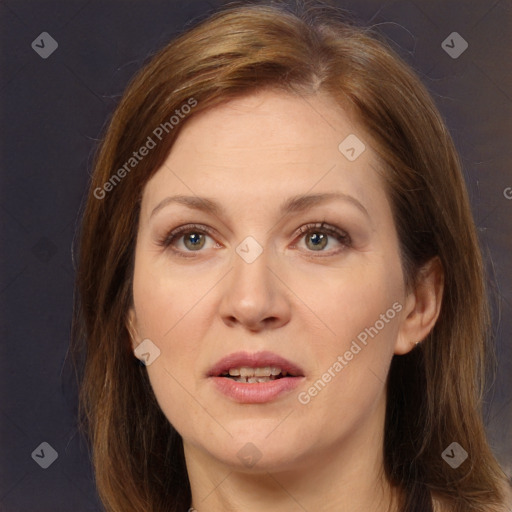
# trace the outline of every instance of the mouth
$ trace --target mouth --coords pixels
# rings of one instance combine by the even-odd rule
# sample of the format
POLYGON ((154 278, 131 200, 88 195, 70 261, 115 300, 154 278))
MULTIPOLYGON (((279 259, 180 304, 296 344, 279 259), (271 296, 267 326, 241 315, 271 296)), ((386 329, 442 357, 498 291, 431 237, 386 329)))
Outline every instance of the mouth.
POLYGON ((217 362, 207 375, 215 385, 216 389, 229 398, 240 403, 262 403, 271 401, 290 391, 298 386, 305 378, 303 370, 297 365, 280 356, 270 352, 260 352, 252 354, 240 352, 229 355, 217 362))

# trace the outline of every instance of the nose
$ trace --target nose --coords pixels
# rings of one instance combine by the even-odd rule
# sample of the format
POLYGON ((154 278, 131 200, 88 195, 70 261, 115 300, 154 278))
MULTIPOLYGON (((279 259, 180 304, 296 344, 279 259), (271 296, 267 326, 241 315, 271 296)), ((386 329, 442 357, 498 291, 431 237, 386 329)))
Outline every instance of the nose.
POLYGON ((241 326, 252 332, 281 327, 289 322, 291 313, 290 294, 283 278, 268 252, 264 249, 262 253, 253 261, 249 263, 235 252, 234 259, 234 267, 229 276, 224 282, 223 296, 220 302, 219 311, 224 323, 230 327, 241 326))

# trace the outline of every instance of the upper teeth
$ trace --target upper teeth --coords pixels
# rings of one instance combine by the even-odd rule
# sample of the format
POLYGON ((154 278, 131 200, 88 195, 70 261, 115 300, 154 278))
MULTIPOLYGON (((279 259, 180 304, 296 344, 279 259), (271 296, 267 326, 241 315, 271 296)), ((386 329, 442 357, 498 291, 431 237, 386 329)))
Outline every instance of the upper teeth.
POLYGON ((223 372, 223 375, 227 375, 229 373, 230 376, 251 377, 265 377, 276 376, 280 374, 286 377, 287 372, 282 370, 278 367, 274 367, 266 366, 268 367, 253 368, 249 367, 231 368, 230 367, 229 372, 223 372))

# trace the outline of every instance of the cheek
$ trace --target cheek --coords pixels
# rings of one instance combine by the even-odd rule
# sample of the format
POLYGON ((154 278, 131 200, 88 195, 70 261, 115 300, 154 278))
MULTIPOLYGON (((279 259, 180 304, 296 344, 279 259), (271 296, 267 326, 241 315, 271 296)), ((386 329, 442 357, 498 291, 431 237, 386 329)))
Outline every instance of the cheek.
POLYGON ((147 368, 150 383, 159 406, 166 418, 183 437, 187 437, 196 435, 200 435, 201 425, 205 424, 205 411, 201 406, 201 402, 196 399, 197 391, 192 387, 193 381, 185 375, 178 374, 175 368, 169 368, 168 361, 166 355, 162 354, 160 358, 147 368), (195 432, 199 430, 199 434, 195 432))
POLYGON ((189 375, 186 369, 191 367, 199 352, 199 344, 193 341, 201 338, 204 331, 203 325, 206 321, 204 316, 198 315, 201 310, 200 296, 198 292, 191 293, 192 297, 187 297, 175 287, 171 288, 161 281, 152 286, 150 281, 146 281, 137 288, 134 282, 134 300, 140 332, 141 339, 148 338, 157 346, 161 353, 161 360, 167 370, 178 375, 189 375))
MULTIPOLYGON (((400 303, 400 289, 396 275, 377 265, 369 266, 359 271, 353 270, 329 286, 324 296, 321 316, 328 328, 317 339, 311 359, 315 361, 315 367, 307 386, 299 398, 305 421, 310 421, 317 425, 346 425, 342 428, 351 428, 370 415, 381 400, 398 330, 400 303)), ((336 436, 339 432, 334 428, 325 436, 336 436)))
POLYGON ((335 280, 331 280, 323 295, 315 294, 320 316, 327 326, 323 336, 318 336, 311 359, 315 361, 315 367, 307 388, 301 396, 301 403, 308 403, 318 422, 337 420, 339 424, 355 422, 371 413, 384 391, 386 379, 393 353, 399 325, 399 313, 401 309, 401 274, 400 265, 381 265, 378 259, 369 264, 351 268, 349 272, 343 273, 335 280))
POLYGON ((153 337, 167 345, 172 338, 178 344, 181 338, 177 334, 187 323, 187 329, 191 328, 189 317, 192 315, 211 285, 206 279, 196 280, 193 275, 185 275, 179 272, 171 272, 159 261, 157 265, 150 257, 142 255, 136 263, 133 284, 134 302, 139 328, 146 337, 153 337))
POLYGON ((364 339, 366 330, 377 324, 380 339, 392 340, 397 333, 397 311, 398 307, 392 308, 393 304, 401 299, 401 281, 399 269, 390 268, 376 263, 351 268, 346 272, 342 272, 337 276, 325 281, 321 292, 309 293, 308 305, 325 324, 326 335, 319 340, 321 346, 328 351, 329 347, 335 352, 345 349, 359 334, 364 333, 359 337, 364 339))
POLYGON ((205 308, 208 302, 204 297, 212 286, 208 279, 194 280, 193 276, 167 271, 154 264, 149 257, 142 255, 136 262, 133 283, 134 304, 136 313, 140 340, 148 338, 160 349, 160 356, 148 369, 150 377, 154 377, 156 387, 169 385, 172 381, 170 374, 180 382, 191 381, 193 375, 189 370, 194 367, 200 353, 200 343, 196 343, 207 333, 207 325, 211 320, 205 308))
POLYGON ((134 278, 134 301, 142 337, 151 339, 161 353, 147 368, 150 383, 160 408, 167 418, 180 433, 193 430, 194 422, 204 422, 204 413, 191 398, 197 395, 196 376, 192 371, 200 355, 200 345, 193 340, 200 339, 203 319, 198 317, 194 305, 200 297, 195 298, 196 293, 191 293, 192 297, 185 296, 174 283, 172 287, 163 279, 155 280, 147 279, 141 274, 138 282, 134 278))

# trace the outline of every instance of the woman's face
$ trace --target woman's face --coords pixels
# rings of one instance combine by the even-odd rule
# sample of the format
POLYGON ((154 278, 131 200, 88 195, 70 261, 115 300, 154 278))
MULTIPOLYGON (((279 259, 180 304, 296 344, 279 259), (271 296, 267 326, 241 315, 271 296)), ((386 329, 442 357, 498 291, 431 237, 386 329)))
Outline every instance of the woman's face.
POLYGON ((381 439, 385 406, 385 383, 390 361, 400 344, 406 297, 395 228, 376 158, 365 131, 327 96, 319 94, 305 98, 266 90, 216 107, 187 122, 165 162, 148 183, 143 193, 135 259, 132 322, 136 332, 134 347, 146 338, 145 350, 157 358, 146 367, 160 408, 183 438, 186 456, 214 460, 246 470, 257 460, 257 469, 304 467, 341 449, 353 454, 371 439, 381 439), (170 233, 184 226, 174 238, 170 233))

